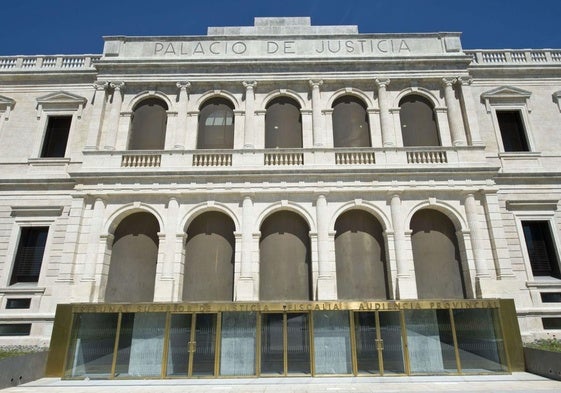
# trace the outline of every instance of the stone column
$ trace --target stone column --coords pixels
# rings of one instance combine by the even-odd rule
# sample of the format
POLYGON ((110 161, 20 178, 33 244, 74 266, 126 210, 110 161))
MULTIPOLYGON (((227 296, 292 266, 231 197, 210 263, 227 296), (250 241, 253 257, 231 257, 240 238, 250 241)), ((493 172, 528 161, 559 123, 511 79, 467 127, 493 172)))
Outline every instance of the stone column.
POLYGON ((83 281, 95 281, 97 254, 99 241, 102 229, 105 210, 105 202, 101 197, 97 197, 94 202, 91 215, 89 229, 89 235, 87 253, 82 278, 83 281))
POLYGON ((109 85, 107 82, 96 81, 93 85, 95 92, 88 131, 86 143, 84 150, 97 150, 100 136, 100 132, 103 122, 106 100, 106 91, 109 85))
POLYGON ((394 193, 391 197, 390 205, 391 211, 392 223, 394 230, 394 240, 396 263, 397 272, 396 283, 396 294, 399 299, 413 298, 417 297, 416 285, 414 280, 410 273, 411 267, 409 263, 413 261, 408 261, 406 249, 407 245, 407 238, 404 226, 402 214, 401 199, 399 193, 394 193))
POLYGON ((378 103, 380 111, 380 118, 382 138, 382 142, 384 147, 392 147, 396 145, 392 116, 390 113, 389 105, 387 95, 387 87, 391 81, 388 79, 376 79, 375 82, 378 89, 378 103))
POLYGON ((104 148, 107 150, 114 150, 115 148, 117 138, 122 102, 122 95, 121 91, 124 90, 125 82, 112 82, 109 87, 113 88, 113 97, 111 110, 110 114, 104 148))
POLYGON ((186 131, 187 116, 188 94, 188 90, 191 85, 190 82, 183 81, 175 83, 179 90, 178 115, 178 119, 174 135, 173 149, 180 150, 184 149, 185 147, 184 143, 187 130, 186 131))
POLYGON ((74 280, 74 275, 75 263, 81 230, 82 222, 82 218, 84 206, 84 202, 83 198, 73 198, 68 216, 68 222, 66 228, 66 233, 64 239, 63 251, 59 269, 59 274, 56 281, 72 283, 74 280))
POLYGON ((464 146, 467 144, 463 124, 462 114, 458 105, 458 101, 456 99, 453 86, 457 79, 455 78, 443 78, 442 81, 444 88, 444 92, 447 109, 448 120, 450 128, 452 143, 453 146, 464 146))
POLYGON ((321 111, 321 104, 320 87, 323 83, 323 80, 310 80, 309 82, 312 89, 312 116, 313 138, 313 145, 319 147, 324 145, 324 139, 322 136, 323 132, 323 128, 321 122, 322 118, 321 111))
POLYGON ((198 140, 197 142, 198 134, 198 121, 199 111, 198 110, 194 111, 187 111, 186 128, 187 133, 183 135, 184 146, 186 150, 195 150, 197 146, 198 140))
POLYGON ((468 128, 469 138, 472 146, 482 146, 483 142, 481 139, 477 115, 476 106, 473 98, 471 86, 472 80, 471 78, 460 77, 458 80, 461 85, 461 94, 463 106, 463 113, 466 119, 466 123, 468 128))
POLYGON ((329 217, 326 197, 322 193, 317 197, 316 206, 317 238, 318 272, 317 300, 333 300, 337 299, 336 282, 334 272, 334 266, 331 266, 329 259, 329 240, 330 236, 329 229, 329 217))
POLYGON ((244 143, 243 147, 246 148, 251 149, 255 148, 255 137, 254 114, 254 103, 255 99, 254 90, 256 83, 255 81, 244 81, 242 85, 246 88, 245 99, 245 111, 244 134, 244 143))
POLYGON ((488 267, 483 254, 483 246, 481 236, 481 232, 474 193, 468 193, 465 197, 464 204, 468 223, 471 234, 471 242, 473 251, 476 273, 476 279, 489 277, 488 267))
POLYGON ((253 202, 250 196, 246 195, 243 200, 242 205, 242 215, 241 250, 240 273, 239 281, 236 284, 236 295, 235 300, 240 301, 244 300, 247 301, 254 300, 254 292, 255 286, 252 269, 253 245, 254 236, 253 229, 254 214, 253 207, 253 202))

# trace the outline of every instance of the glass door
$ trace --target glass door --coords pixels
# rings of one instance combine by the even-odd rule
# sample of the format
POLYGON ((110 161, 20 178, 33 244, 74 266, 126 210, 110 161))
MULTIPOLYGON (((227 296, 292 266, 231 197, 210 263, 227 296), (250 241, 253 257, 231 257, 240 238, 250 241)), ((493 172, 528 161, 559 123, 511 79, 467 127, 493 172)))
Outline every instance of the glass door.
POLYGON ((217 314, 172 314, 171 317, 168 343, 167 376, 211 376, 215 375, 216 361, 215 353, 216 346, 217 314))

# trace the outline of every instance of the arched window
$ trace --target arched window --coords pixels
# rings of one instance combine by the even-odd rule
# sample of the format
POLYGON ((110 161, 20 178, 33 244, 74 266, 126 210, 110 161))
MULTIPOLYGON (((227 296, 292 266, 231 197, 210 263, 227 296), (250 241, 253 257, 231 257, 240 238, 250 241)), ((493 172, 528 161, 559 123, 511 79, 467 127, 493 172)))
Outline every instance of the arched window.
POLYGON ((269 102, 266 108, 265 121, 265 148, 302 148, 302 123, 300 111, 300 107, 296 101, 287 97, 279 97, 269 102))
POLYGON ((187 232, 187 241, 185 247, 185 263, 183 293, 183 300, 190 301, 231 301, 233 296, 234 259, 235 251, 235 226, 231 218, 221 212, 206 212, 195 218, 189 226, 187 232))
POLYGON ((139 212, 128 216, 121 221, 114 232, 114 240, 111 253, 111 259, 105 296, 105 302, 149 302, 153 301, 159 241, 158 234, 160 230, 158 221, 151 213, 139 212))
POLYGON ((260 300, 312 300, 310 278, 311 252, 310 248, 309 227, 305 221, 296 213, 286 211, 282 211, 273 214, 266 219, 261 226, 260 251, 260 300))
POLYGON ((354 96, 346 95, 335 100, 333 104, 333 115, 332 113, 334 147, 370 147, 371 145, 369 124, 367 111, 365 105, 361 100, 354 96))
POLYGON ((460 255, 455 226, 449 218, 441 212, 431 209, 423 209, 413 215, 410 225, 412 232, 411 238, 418 295, 419 299, 454 299, 466 297, 466 291, 462 272, 460 255))
POLYGON ((205 102, 201 107, 199 117, 197 144, 197 149, 232 149, 234 138, 234 108, 231 102, 223 98, 217 97, 205 102))
POLYGON ((383 233, 383 229, 378 220, 369 213, 359 210, 351 210, 339 216, 335 224, 335 245, 337 280, 337 291, 339 299, 388 299, 386 255, 383 233))
POLYGON ((159 150, 164 149, 167 119, 167 114, 168 106, 163 100, 156 98, 149 98, 143 100, 134 107, 133 111, 131 128, 128 145, 130 150, 159 150))
POLYGON ((400 120, 404 147, 425 146, 440 146, 440 142, 434 108, 430 101, 423 97, 415 94, 411 94, 402 98, 399 104, 400 108, 400 120))

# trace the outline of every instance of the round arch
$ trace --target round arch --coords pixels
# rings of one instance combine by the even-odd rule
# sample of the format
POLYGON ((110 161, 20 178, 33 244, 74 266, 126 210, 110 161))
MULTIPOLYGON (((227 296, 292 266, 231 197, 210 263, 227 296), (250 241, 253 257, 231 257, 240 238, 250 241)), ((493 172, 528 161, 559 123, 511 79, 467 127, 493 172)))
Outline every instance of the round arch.
POLYGON ((316 232, 317 230, 316 224, 312 217, 306 209, 298 204, 291 202, 278 202, 271 205, 262 211, 259 215, 255 223, 254 232, 259 232, 263 223, 268 217, 274 213, 285 210, 287 211, 291 211, 301 216, 308 225, 311 232, 316 232))
POLYGON ((399 108, 400 101, 406 96, 411 95, 417 95, 422 97, 428 100, 432 105, 434 109, 442 106, 442 105, 438 97, 429 90, 425 88, 421 87, 410 87, 400 91, 397 95, 394 101, 393 108, 399 108))
POLYGON ((429 200, 420 202, 411 208, 406 217, 404 223, 406 228, 410 228, 410 223, 412 218, 414 214, 420 210, 425 209, 433 209, 438 211, 442 213, 448 217, 452 222, 457 230, 461 230, 463 231, 468 229, 466 220, 464 218, 457 208, 450 204, 444 201, 438 200, 433 201, 429 200))
POLYGON ((147 204, 141 203, 135 202, 137 203, 130 203, 126 205, 122 206, 112 213, 106 221, 103 227, 105 233, 114 233, 115 230, 124 218, 134 213, 145 212, 151 214, 155 217, 159 224, 160 232, 165 232, 164 221, 161 214, 155 209, 151 206, 147 204))
POLYGON ((332 230, 334 230, 337 219, 343 214, 351 210, 362 210, 372 215, 380 222, 382 226, 385 231, 392 230, 391 220, 388 217, 382 210, 375 205, 367 202, 361 201, 352 201, 346 203, 338 208, 330 218, 329 227, 332 230))
POLYGON ((187 213, 180 221, 179 225, 177 229, 178 233, 183 231, 184 232, 188 229, 189 225, 200 215, 207 212, 219 212, 224 214, 230 218, 233 222, 235 227, 236 232, 240 232, 241 228, 239 220, 235 213, 226 205, 221 203, 217 203, 213 201, 207 201, 199 204, 190 209, 187 213))
POLYGON ((196 103, 197 110, 200 110, 203 105, 209 100, 213 98, 222 98, 227 100, 231 102, 235 110, 239 110, 240 106, 239 101, 233 94, 227 91, 221 90, 211 90, 213 91, 208 91, 202 94, 199 98, 196 103))
POLYGON ((328 101, 327 106, 328 108, 332 108, 334 102, 341 97, 348 95, 353 96, 359 99, 364 103, 367 110, 373 108, 373 103, 372 98, 367 95, 366 93, 361 90, 354 88, 344 88, 336 91, 332 94, 328 101))
POLYGON ((304 110, 309 109, 307 106, 307 102, 303 100, 301 96, 296 92, 292 90, 288 89, 279 89, 268 93, 261 101, 258 107, 261 110, 266 110, 267 105, 273 100, 280 97, 287 97, 292 99, 298 103, 300 107, 300 110, 304 110))
POLYGON ((131 112, 143 101, 150 98, 162 100, 166 104, 168 112, 174 107, 173 103, 165 93, 158 91, 142 91, 133 97, 130 101, 128 107, 128 111, 131 112))

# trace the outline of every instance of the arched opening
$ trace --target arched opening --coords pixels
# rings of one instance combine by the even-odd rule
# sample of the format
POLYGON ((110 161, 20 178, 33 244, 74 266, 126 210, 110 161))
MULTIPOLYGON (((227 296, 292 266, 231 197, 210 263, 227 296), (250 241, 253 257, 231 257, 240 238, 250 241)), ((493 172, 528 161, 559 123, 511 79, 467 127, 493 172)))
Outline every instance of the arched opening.
POLYGON ((371 147, 370 130, 368 116, 365 104, 359 98, 349 95, 345 95, 335 100, 332 106, 333 110, 332 118, 333 126, 333 135, 334 147, 371 147))
POLYGON ((422 209, 413 215, 410 225, 412 232, 411 238, 417 286, 418 296, 421 299, 433 298, 448 299, 466 298, 466 291, 462 271, 460 252, 454 224, 444 213, 431 209, 422 209))
POLYGON ((441 146, 434 108, 429 100, 419 95, 411 94, 402 98, 399 103, 400 111, 400 120, 404 147, 427 146, 441 146))
POLYGON ((203 104, 200 109, 198 126, 197 149, 232 149, 234 138, 234 108, 231 102, 226 99, 220 97, 216 97, 210 99, 203 104))
POLYGON ((235 226, 231 218, 221 212, 206 212, 196 217, 189 226, 187 232, 187 241, 185 247, 185 261, 183 295, 183 300, 190 301, 231 301, 233 296, 234 257, 235 253, 235 226))
POLYGON ((266 108, 265 121, 265 148, 302 148, 302 122, 299 103, 290 98, 286 97, 279 97, 269 102, 266 108))
POLYGON ((168 106, 163 100, 156 98, 148 98, 138 103, 133 109, 131 129, 128 144, 130 150, 159 150, 164 149, 167 120, 167 114, 168 106))
POLYGON ((339 299, 387 299, 389 294, 387 278, 386 254, 383 235, 383 228, 377 219, 369 213, 359 210, 351 210, 339 216, 335 224, 335 245, 337 280, 337 291, 339 299))
POLYGON ((261 226, 260 251, 260 300, 312 300, 310 278, 311 254, 309 234, 309 227, 302 217, 295 213, 287 211, 275 212, 265 220, 261 226))
POLYGON ((159 241, 158 234, 160 230, 158 221, 151 213, 139 212, 128 216, 121 221, 115 230, 105 297, 105 302, 149 302, 153 301, 159 241))

